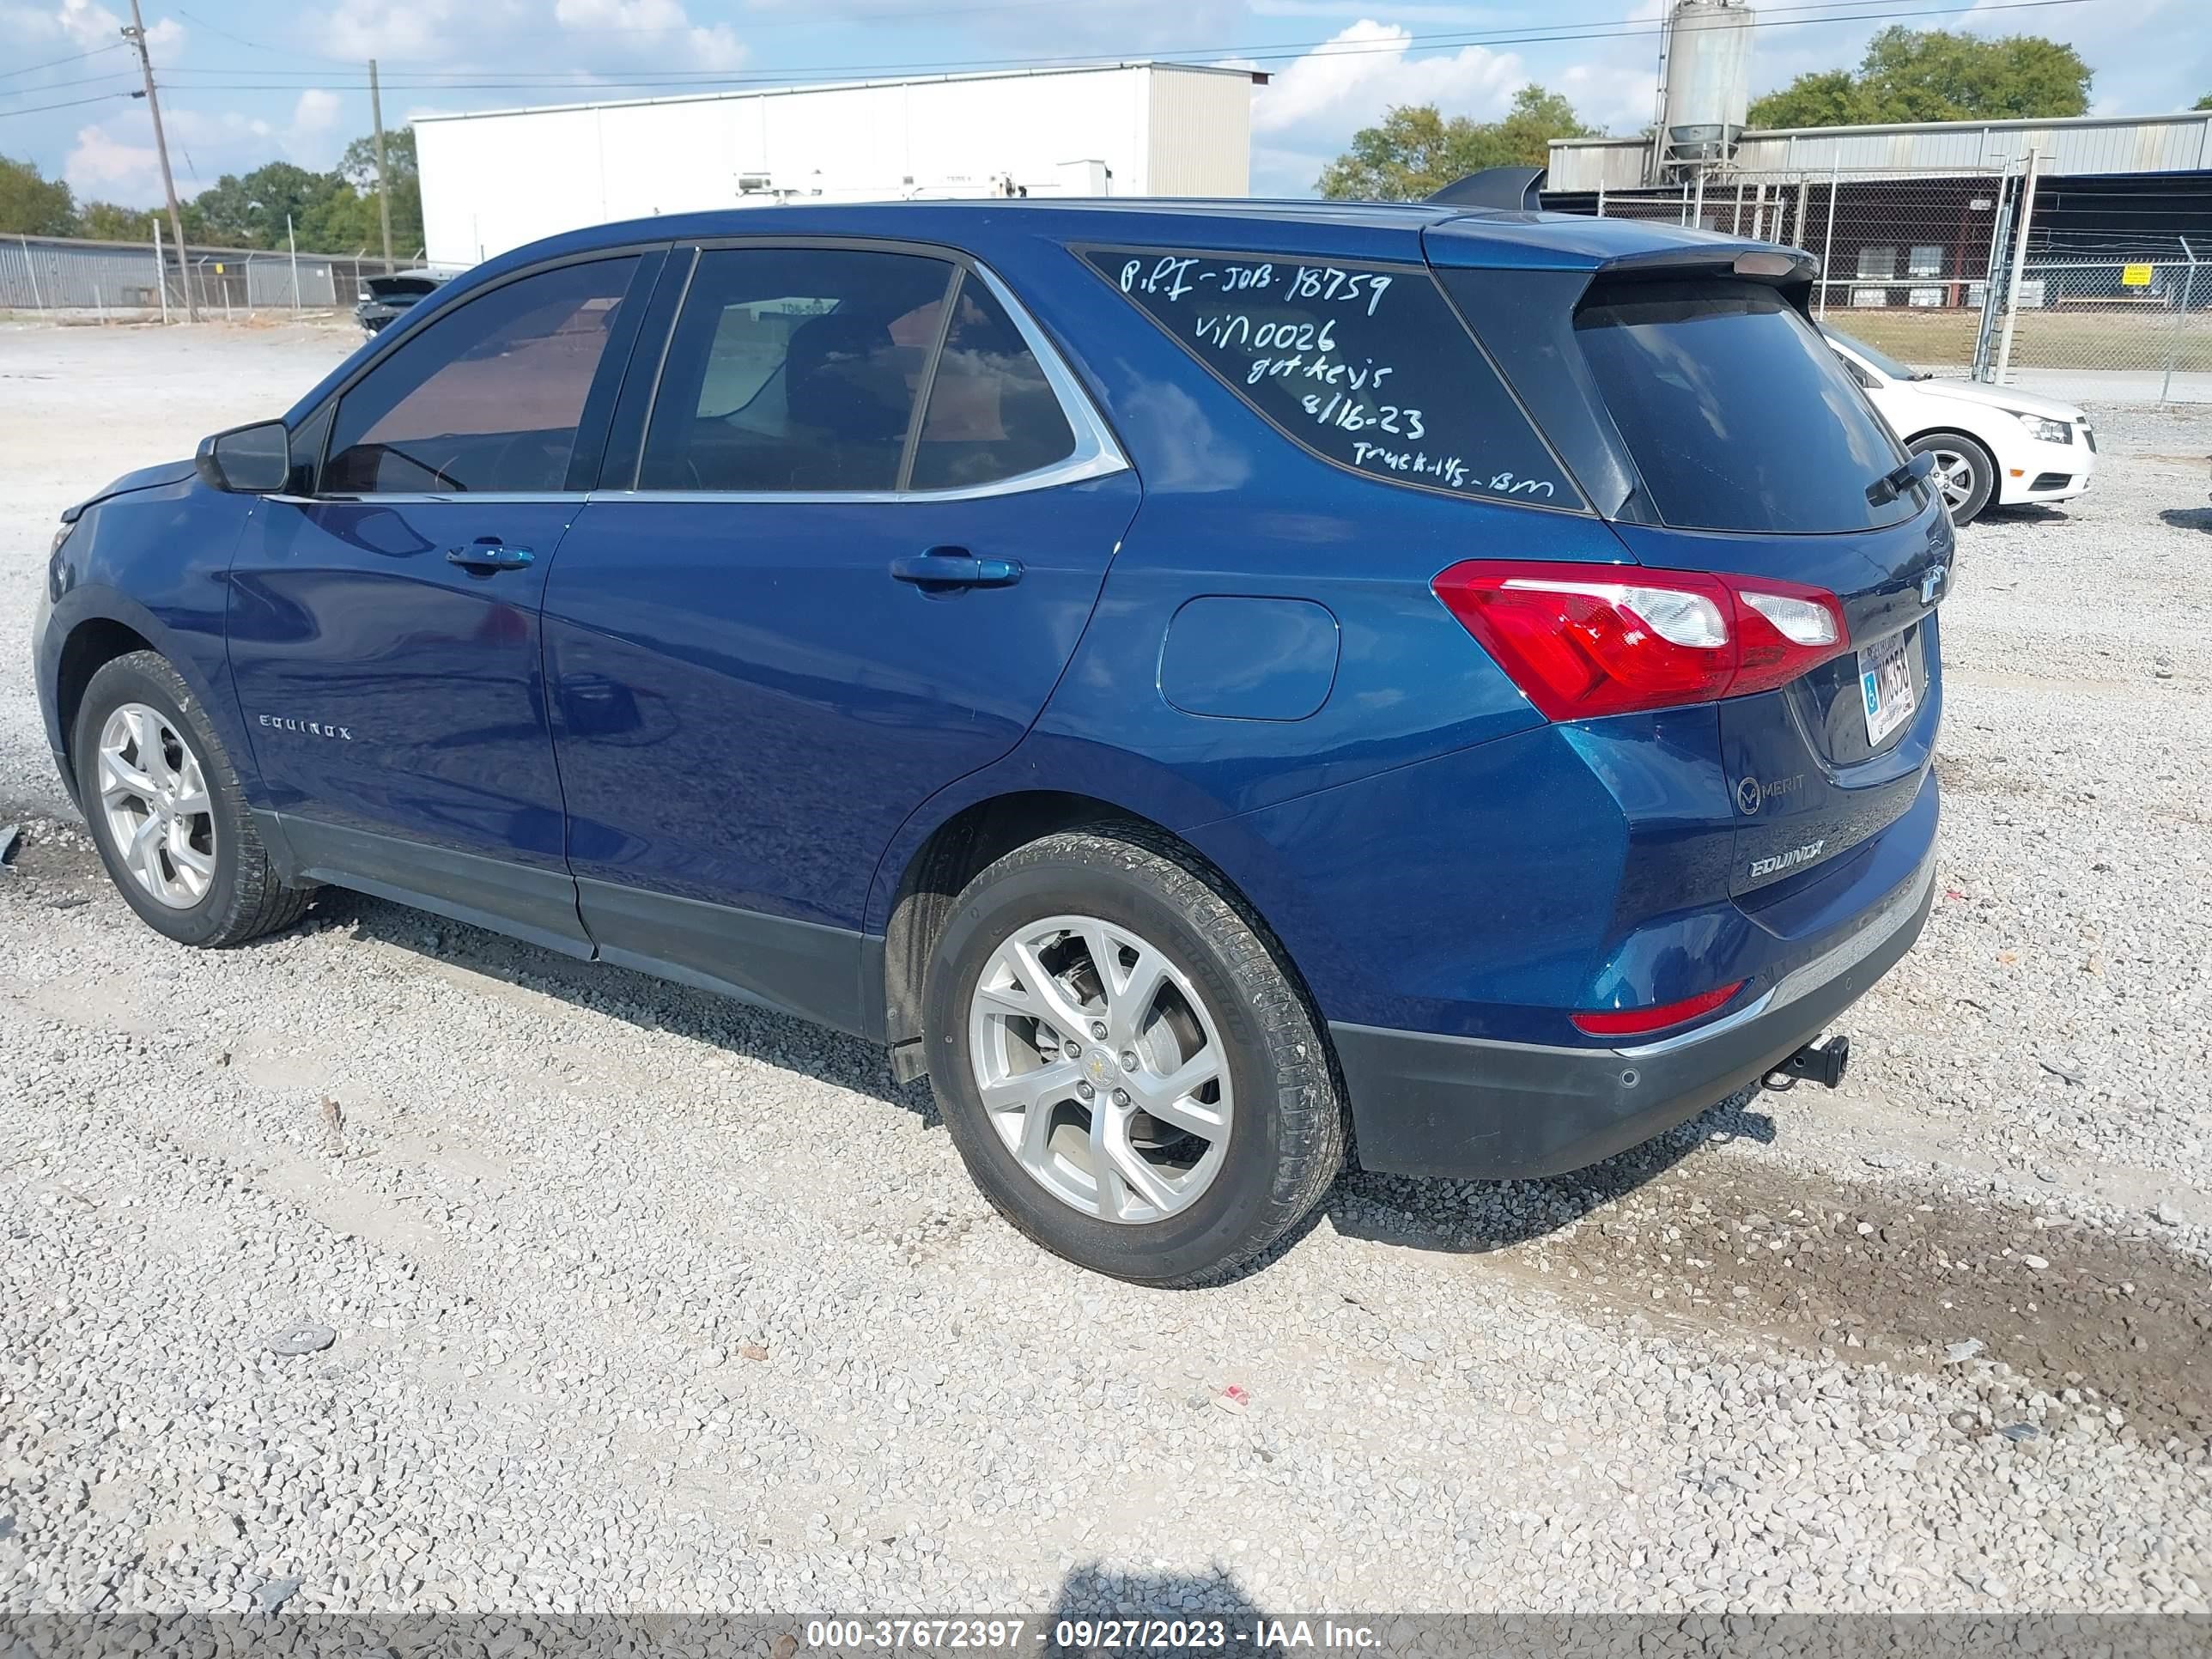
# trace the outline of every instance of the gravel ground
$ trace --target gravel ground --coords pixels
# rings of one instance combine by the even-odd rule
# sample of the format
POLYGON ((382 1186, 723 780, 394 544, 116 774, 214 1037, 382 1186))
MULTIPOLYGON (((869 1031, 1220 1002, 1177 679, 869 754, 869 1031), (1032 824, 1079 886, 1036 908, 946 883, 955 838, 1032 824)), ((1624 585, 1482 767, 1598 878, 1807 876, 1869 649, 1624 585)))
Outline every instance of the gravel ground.
POLYGON ((1759 1095, 1579 1177, 1507 1186, 1348 1178, 1317 1224, 1257 1274, 1204 1293, 1149 1291, 1085 1276, 1026 1245, 972 1191, 927 1103, 866 1046, 370 900, 330 893, 297 930, 234 953, 187 952, 135 923, 64 811, 32 707, 22 636, 56 510, 109 476, 283 404, 352 343, 343 331, 0 331, 0 818, 25 825, 0 921, 0 1611, 155 1608, 844 1610, 1053 1608, 2205 1610, 2212 1601, 2212 801, 2210 412, 2100 409, 2106 471, 2086 501, 1968 532, 1948 632, 1947 829, 1940 904, 1920 949, 1847 1019, 1858 1056, 1847 1091, 1759 1095))

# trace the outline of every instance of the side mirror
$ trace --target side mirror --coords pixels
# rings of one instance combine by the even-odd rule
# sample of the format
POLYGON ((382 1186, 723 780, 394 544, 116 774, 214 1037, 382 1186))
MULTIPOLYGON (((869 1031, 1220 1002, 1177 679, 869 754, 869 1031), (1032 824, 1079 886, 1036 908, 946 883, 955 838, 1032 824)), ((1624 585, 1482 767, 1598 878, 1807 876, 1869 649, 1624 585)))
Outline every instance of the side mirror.
POLYGON ((203 439, 194 461, 198 475, 212 487, 227 492, 264 495, 283 491, 289 479, 291 466, 288 429, 282 422, 270 421, 234 428, 203 439))

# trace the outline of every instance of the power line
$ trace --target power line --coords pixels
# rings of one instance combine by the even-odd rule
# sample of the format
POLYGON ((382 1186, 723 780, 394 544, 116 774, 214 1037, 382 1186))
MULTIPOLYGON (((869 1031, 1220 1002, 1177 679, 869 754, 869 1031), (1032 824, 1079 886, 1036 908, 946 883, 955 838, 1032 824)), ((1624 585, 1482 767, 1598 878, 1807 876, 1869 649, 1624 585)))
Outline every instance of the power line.
MULTIPOLYGON (((642 80, 622 81, 583 70, 558 71, 454 70, 416 70, 408 85, 449 85, 448 76, 472 76, 459 84, 471 86, 506 81, 526 85, 558 85, 566 78, 584 85, 674 83, 684 80, 758 79, 793 74, 846 74, 956 65, 993 67, 1092 62, 1158 61, 1160 52, 1101 52, 1087 54, 908 61, 902 64, 803 66, 791 70, 742 71, 704 70, 647 69, 642 80)), ((1540 26, 1534 33, 1508 28, 1440 31, 1340 45, 1340 37, 1262 45, 1170 48, 1182 58, 1287 58, 1334 47, 1329 57, 1481 44, 1505 44, 1582 37, 1572 32, 1609 31, 1637 35, 1663 33, 1664 20, 1614 18, 1579 20, 1540 26)), ((1897 0, 1788 0, 1765 7, 1751 27, 1790 21, 1843 22, 1923 13, 1864 13, 1850 9, 1895 4, 1897 0), (1766 22, 1767 13, 1816 10, 1838 14, 1829 17, 1766 22)), ((299 70, 243 66, 209 66, 180 71, 195 74, 237 74, 284 77, 284 85, 298 84, 299 70)), ((2084 3, 2087 0, 2016 0, 2014 4, 1943 6, 1943 11, 2017 9, 2021 4, 2084 3)))
POLYGON ((79 106, 107 101, 115 99, 128 99, 137 95, 122 90, 84 98, 44 105, 0 111, 0 118, 79 106))
POLYGON ((72 87, 94 85, 128 78, 128 71, 112 71, 104 74, 46 82, 36 86, 0 92, 0 97, 33 96, 72 87))
POLYGON ((8 71, 0 71, 1 81, 97 56, 106 52, 123 49, 124 42, 118 41, 97 48, 8 71))
MULTIPOLYGON (((939 74, 999 69, 1097 67, 1132 61, 1160 61, 1161 54, 1101 52, 1085 55, 927 60, 855 65, 814 65, 759 71, 658 70, 631 77, 574 78, 588 71, 554 72, 454 70, 453 78, 387 79, 385 85, 420 91, 577 90, 647 87, 710 87, 744 83, 784 84, 813 79, 839 80, 908 74, 939 74)), ((1339 44, 1337 39, 1273 46, 1176 48, 1172 55, 1187 58, 1231 58, 1261 62, 1301 58, 1317 52, 1330 57, 1396 53, 1419 47, 1521 45, 1651 37, 1664 32, 1664 20, 1620 20, 1615 22, 1573 23, 1536 31, 1437 33, 1339 44)), ((2039 9, 2097 3, 2094 0, 1998 0, 1998 3, 1965 3, 1873 11, 1855 11, 1810 18, 1758 16, 1747 27, 1779 28, 2039 9)), ((193 90, 278 90, 341 85, 359 91, 366 84, 331 76, 301 78, 258 82, 193 82, 193 90)), ((1881 4, 1884 0, 1815 0, 1815 3, 1792 9, 1832 10, 1837 5, 1881 4)), ((289 73, 210 66, 198 74, 289 73)))

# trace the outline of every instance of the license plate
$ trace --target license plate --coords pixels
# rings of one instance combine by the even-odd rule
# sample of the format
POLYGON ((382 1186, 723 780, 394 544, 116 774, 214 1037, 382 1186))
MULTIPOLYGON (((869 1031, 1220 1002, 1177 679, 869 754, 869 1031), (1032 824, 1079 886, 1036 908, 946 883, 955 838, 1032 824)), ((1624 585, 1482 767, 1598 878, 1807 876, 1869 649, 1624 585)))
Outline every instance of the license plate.
POLYGON ((1902 634, 1858 650, 1857 659, 1869 746, 1876 747, 1908 720, 1917 709, 1917 700, 1902 634))

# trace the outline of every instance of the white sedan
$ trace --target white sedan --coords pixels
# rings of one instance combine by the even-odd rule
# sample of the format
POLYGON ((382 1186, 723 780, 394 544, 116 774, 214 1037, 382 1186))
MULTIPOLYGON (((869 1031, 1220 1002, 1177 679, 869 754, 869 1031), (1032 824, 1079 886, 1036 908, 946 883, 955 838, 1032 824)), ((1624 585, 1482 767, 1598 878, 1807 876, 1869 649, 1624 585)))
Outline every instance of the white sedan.
POLYGON ((2059 502, 2086 491, 2097 465, 2094 435, 2086 414, 2078 407, 2016 390, 1967 381, 1936 380, 1838 331, 1823 326, 1823 333, 1899 438, 1915 453, 1931 453, 1936 458, 1936 477, 1956 524, 1966 525, 1990 506, 2059 502))

